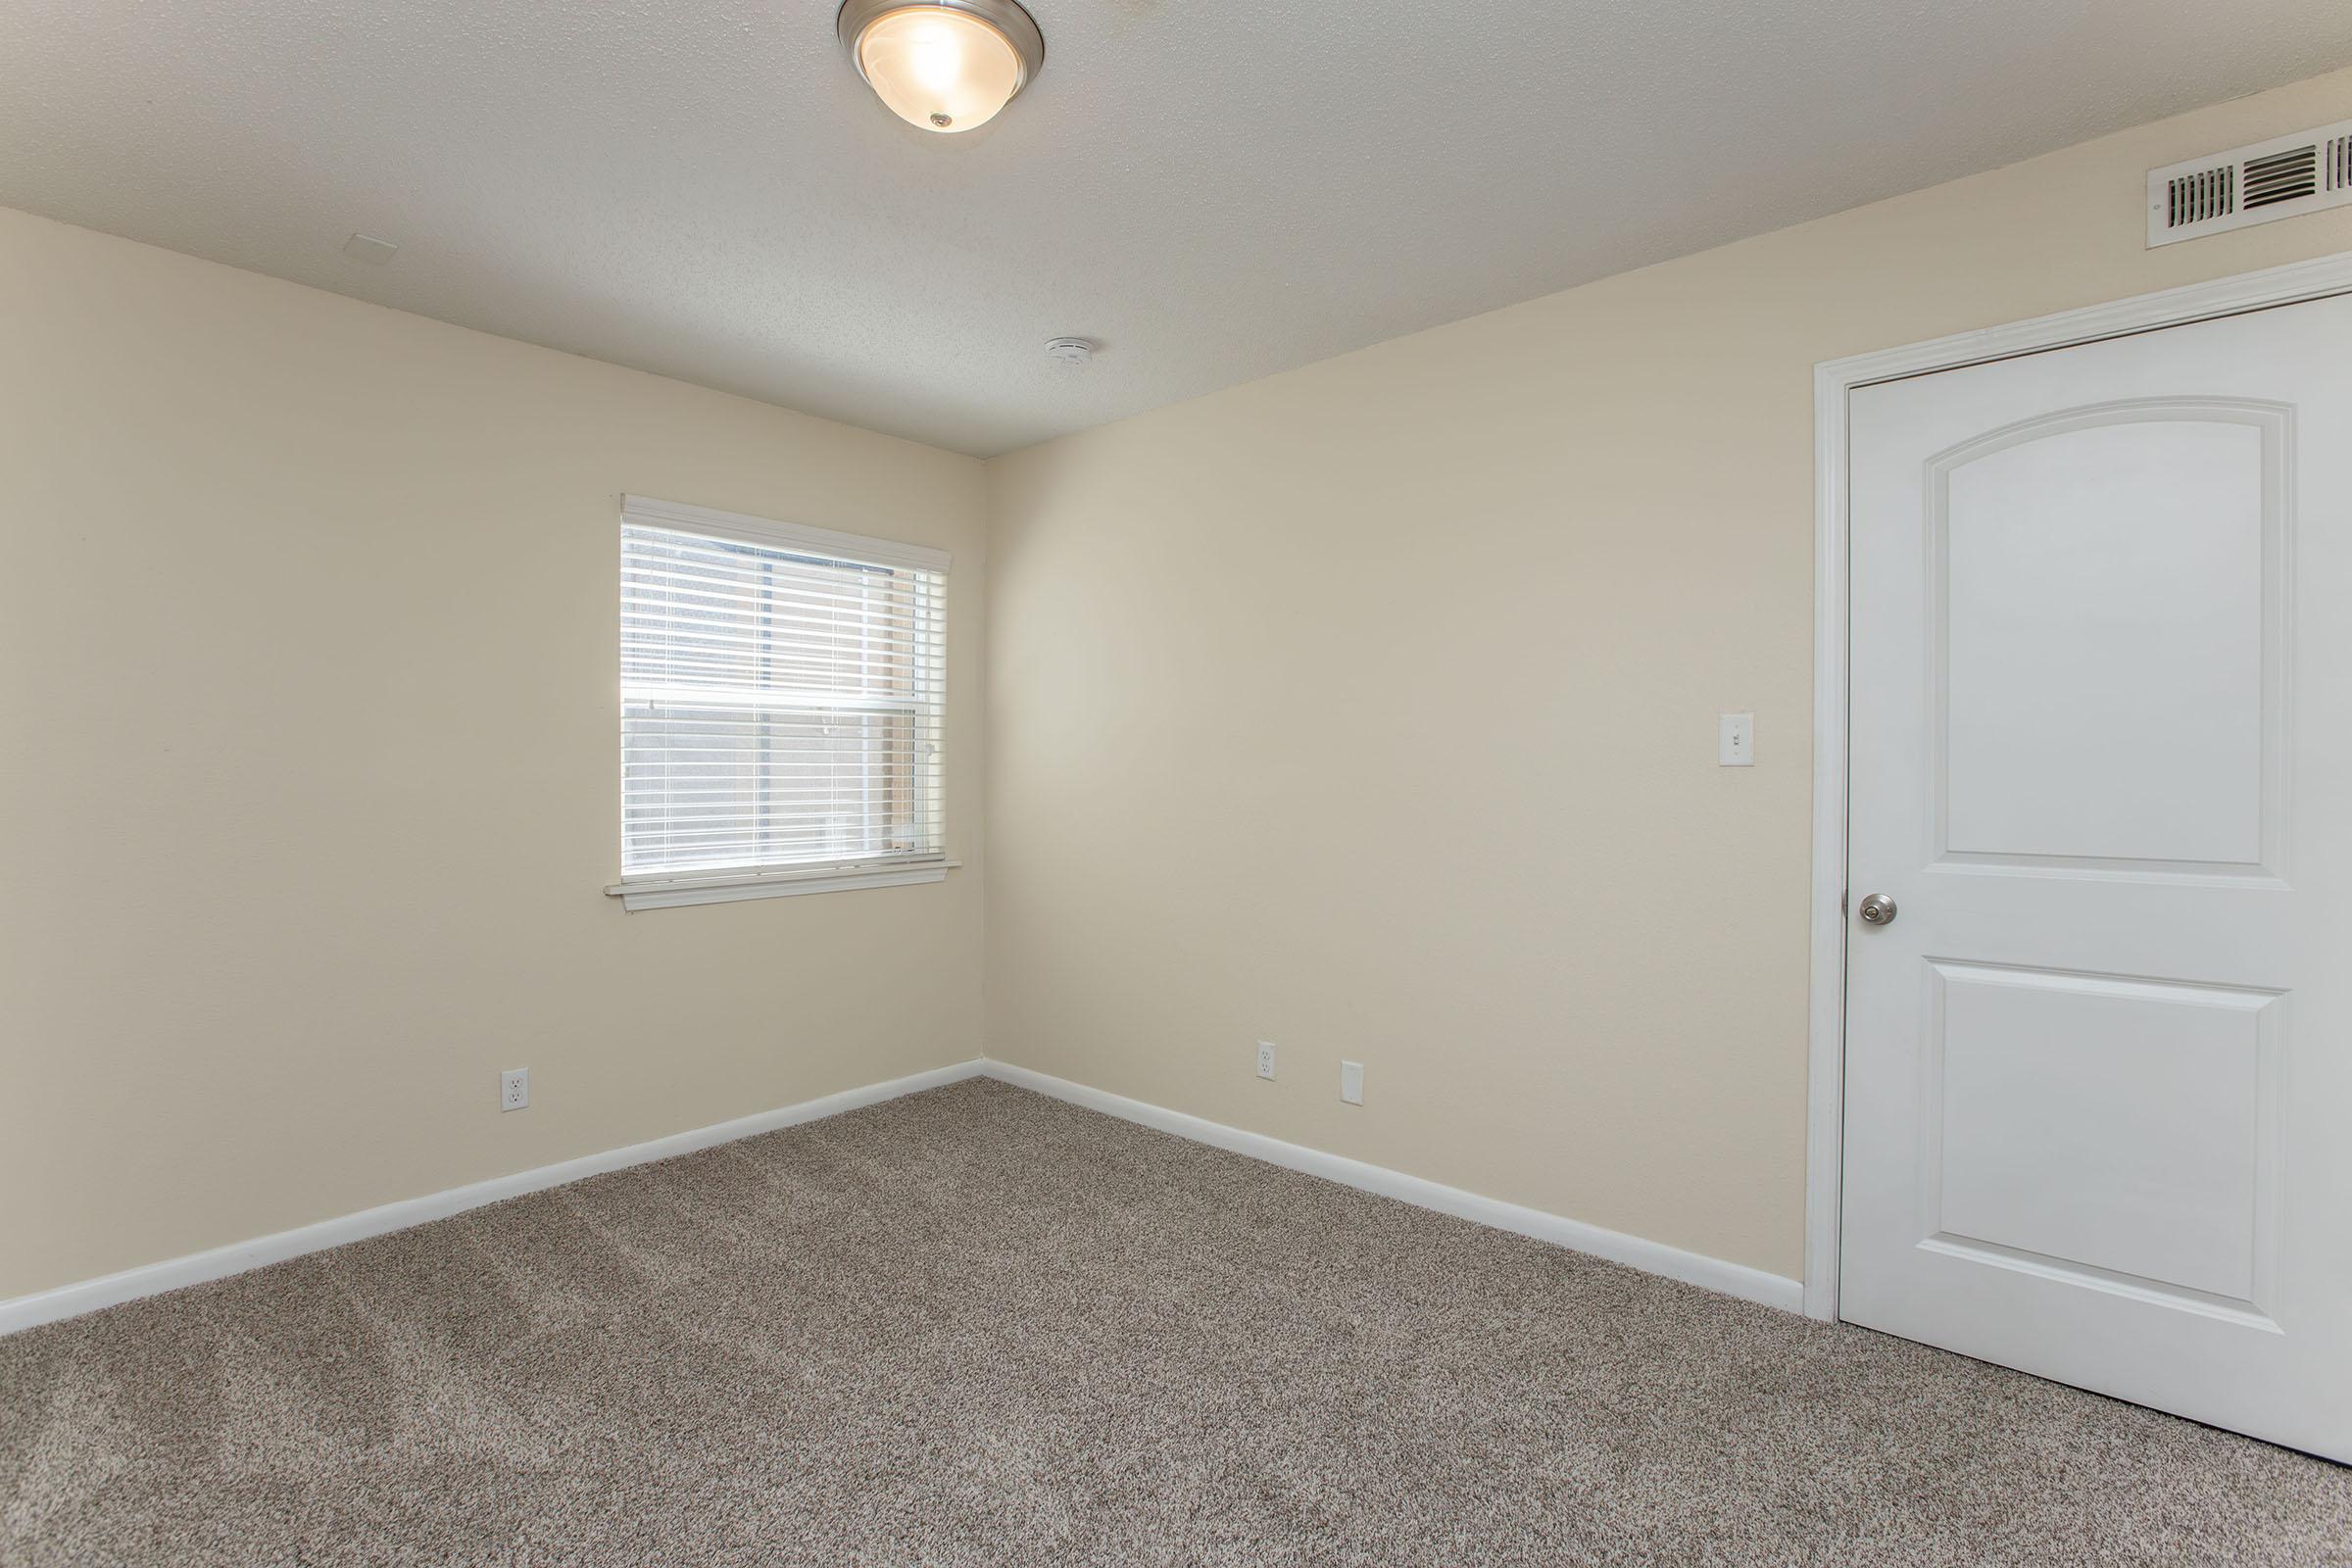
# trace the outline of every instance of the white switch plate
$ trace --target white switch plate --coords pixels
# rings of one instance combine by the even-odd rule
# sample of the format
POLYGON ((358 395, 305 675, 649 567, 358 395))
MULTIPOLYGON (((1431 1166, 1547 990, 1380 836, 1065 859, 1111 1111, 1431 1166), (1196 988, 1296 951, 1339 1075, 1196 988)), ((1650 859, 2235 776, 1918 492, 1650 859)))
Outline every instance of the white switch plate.
POLYGON ((1275 1078, 1275 1057, 1276 1048, 1273 1042, 1261 1041, 1257 1043, 1256 1065, 1256 1073, 1262 1079, 1271 1080, 1275 1078))
POLYGON ((1340 1094, 1343 1101, 1348 1103, 1361 1105, 1363 1102, 1363 1065, 1357 1062, 1343 1060, 1340 1065, 1340 1094))
POLYGON ((1753 736, 1754 716, 1751 712, 1723 713, 1719 717, 1719 766, 1749 766, 1753 764, 1753 736))
POLYGON ((502 1111, 512 1111, 526 1108, 529 1102, 528 1069, 516 1069, 503 1072, 501 1076, 501 1093, 500 1107, 502 1111))

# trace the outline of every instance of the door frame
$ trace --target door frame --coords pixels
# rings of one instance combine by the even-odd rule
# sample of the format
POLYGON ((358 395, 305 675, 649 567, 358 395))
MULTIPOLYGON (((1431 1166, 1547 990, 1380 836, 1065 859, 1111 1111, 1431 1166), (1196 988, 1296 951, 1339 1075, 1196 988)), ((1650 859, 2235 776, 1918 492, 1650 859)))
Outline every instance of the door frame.
POLYGON ((1848 853, 1850 570, 1848 396, 1857 387, 2352 292, 2352 251, 1819 364, 1815 368, 1815 601, 1810 953, 1804 1313, 1832 1322, 1838 1314, 1847 920, 1844 910, 1848 853))

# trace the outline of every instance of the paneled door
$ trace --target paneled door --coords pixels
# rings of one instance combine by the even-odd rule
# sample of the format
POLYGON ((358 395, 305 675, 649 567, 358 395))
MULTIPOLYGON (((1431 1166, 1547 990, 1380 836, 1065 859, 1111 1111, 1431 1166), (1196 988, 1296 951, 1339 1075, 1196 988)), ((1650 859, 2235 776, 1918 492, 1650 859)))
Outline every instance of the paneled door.
POLYGON ((1849 906, 1840 1306, 1846 1320, 2341 1459, 2352 1460, 2352 298, 2277 308, 1856 389, 1850 396, 1851 621, 1849 906))

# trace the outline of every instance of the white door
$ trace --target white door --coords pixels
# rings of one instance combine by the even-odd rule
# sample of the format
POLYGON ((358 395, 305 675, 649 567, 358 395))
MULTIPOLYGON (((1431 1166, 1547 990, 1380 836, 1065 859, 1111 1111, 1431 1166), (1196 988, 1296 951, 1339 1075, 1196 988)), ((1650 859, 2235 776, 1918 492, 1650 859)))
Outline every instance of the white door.
POLYGON ((2352 1461, 2352 299, 2333 298, 1858 389, 1850 396, 1852 577, 1849 893, 1841 1316, 1855 1322, 2334 1457, 2352 1461), (1892 920, 1865 924, 1859 905, 1874 893, 1893 901, 1892 920))

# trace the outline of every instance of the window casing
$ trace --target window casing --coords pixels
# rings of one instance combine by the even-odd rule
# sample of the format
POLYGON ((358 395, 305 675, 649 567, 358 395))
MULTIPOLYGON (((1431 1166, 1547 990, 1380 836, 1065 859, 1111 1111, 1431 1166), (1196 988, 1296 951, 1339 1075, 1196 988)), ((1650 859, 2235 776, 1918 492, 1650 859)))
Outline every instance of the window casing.
POLYGON ((631 906, 869 885, 877 881, 936 880, 944 871, 943 751, 947 554, 934 550, 632 497, 625 498, 621 529, 620 662, 622 772, 621 893, 631 906))

